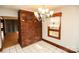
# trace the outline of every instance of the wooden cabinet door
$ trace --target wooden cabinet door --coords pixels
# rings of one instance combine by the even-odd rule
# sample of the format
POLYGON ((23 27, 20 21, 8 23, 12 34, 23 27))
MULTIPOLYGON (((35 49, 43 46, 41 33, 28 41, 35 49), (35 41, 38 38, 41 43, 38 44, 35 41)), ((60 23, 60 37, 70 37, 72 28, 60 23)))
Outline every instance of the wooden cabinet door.
POLYGON ((22 47, 29 45, 38 41, 42 39, 42 22, 40 20, 40 23, 34 15, 34 12, 24 11, 26 10, 21 10, 18 12, 19 26, 19 42, 22 47))

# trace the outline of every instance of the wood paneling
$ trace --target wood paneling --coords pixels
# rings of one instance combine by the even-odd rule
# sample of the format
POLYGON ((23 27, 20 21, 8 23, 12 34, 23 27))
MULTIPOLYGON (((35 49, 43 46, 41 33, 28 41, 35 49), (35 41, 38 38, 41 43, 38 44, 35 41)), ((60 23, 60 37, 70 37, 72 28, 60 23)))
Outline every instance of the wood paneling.
POLYGON ((4 40, 3 48, 7 48, 15 45, 18 44, 18 32, 8 32, 10 33, 6 33, 4 40))
POLYGON ((65 51, 71 53, 76 53, 76 52, 72 50, 65 47, 61 46, 57 44, 44 39, 41 39, 44 41, 52 45, 65 51))
POLYGON ((26 11, 22 10, 19 10, 18 17, 19 15, 19 33, 20 39, 19 37, 19 42, 22 47, 29 45, 42 39, 42 22, 39 22, 36 17, 35 17, 33 12, 26 11))

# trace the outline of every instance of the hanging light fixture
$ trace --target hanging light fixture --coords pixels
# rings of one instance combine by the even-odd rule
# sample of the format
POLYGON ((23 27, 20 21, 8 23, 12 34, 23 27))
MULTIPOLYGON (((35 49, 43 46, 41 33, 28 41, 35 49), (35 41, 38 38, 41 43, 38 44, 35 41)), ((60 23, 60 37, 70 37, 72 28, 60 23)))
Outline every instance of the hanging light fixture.
POLYGON ((50 10, 46 8, 38 8, 36 12, 34 12, 35 16, 37 17, 38 21, 41 21, 51 17, 53 15, 54 11, 55 10, 50 10))

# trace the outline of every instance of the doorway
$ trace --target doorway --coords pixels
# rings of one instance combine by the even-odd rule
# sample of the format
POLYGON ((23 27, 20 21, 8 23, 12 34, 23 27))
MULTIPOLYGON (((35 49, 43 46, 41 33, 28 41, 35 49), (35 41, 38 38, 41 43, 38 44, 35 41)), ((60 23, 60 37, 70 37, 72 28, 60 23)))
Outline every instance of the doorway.
POLYGON ((4 16, 2 20, 1 18, 1 22, 2 28, 1 29, 3 36, 3 46, 2 44, 3 47, 2 48, 4 49, 12 46, 18 44, 18 19, 13 18, 9 17, 11 18, 6 18, 4 16))

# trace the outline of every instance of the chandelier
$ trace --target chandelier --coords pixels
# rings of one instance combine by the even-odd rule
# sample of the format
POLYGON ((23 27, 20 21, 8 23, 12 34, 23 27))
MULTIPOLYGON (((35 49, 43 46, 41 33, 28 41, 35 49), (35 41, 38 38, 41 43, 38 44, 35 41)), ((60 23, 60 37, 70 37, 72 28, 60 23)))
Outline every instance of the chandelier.
POLYGON ((42 21, 46 20, 46 19, 51 17, 53 15, 54 11, 55 10, 50 10, 46 8, 38 8, 36 12, 34 12, 35 16, 37 17, 38 21, 42 21))

